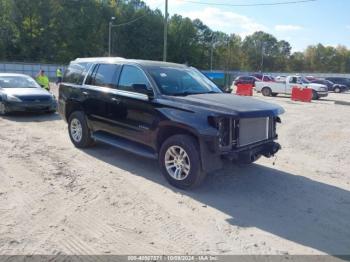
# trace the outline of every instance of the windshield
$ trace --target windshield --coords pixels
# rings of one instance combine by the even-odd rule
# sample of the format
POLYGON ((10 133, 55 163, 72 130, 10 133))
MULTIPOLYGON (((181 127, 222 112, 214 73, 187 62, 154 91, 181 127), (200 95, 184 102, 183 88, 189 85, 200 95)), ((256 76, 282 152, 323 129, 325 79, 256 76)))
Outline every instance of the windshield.
POLYGON ((301 78, 299 80, 302 82, 300 83, 307 84, 312 83, 310 81, 303 77, 299 77, 301 78))
POLYGON ((147 70, 155 81, 161 92, 166 95, 188 95, 192 94, 215 93, 221 93, 222 91, 212 82, 195 68, 185 68, 163 67, 154 67, 147 70))
POLYGON ((40 87, 36 82, 35 80, 30 77, 22 76, 0 76, 0 88, 40 88, 40 87))

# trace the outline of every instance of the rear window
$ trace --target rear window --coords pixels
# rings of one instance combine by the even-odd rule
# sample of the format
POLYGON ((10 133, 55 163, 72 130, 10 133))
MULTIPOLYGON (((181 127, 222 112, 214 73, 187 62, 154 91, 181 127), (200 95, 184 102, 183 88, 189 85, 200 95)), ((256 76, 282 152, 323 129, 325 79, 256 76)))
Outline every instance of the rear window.
POLYGON ((28 76, 0 76, 0 88, 40 88, 40 87, 35 80, 28 76))
POLYGON ((87 72, 91 65, 91 63, 86 63, 71 63, 68 68, 65 72, 63 79, 63 83, 64 82, 75 84, 82 84, 82 83, 87 72))

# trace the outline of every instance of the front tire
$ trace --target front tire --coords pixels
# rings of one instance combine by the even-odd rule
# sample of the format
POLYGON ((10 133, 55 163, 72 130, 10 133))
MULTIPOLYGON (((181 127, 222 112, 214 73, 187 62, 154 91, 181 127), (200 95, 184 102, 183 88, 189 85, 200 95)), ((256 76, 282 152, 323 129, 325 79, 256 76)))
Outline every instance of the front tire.
POLYGON ((69 135, 72 142, 77 148, 84 148, 88 147, 92 145, 94 141, 91 136, 91 132, 87 124, 86 118, 84 113, 81 111, 76 111, 71 114, 68 121, 68 125, 69 135))
POLYGON ((338 87, 337 86, 334 90, 335 93, 340 93, 341 91, 342 90, 338 87))
POLYGON ((268 87, 264 87, 261 92, 262 92, 263 96, 272 96, 272 90, 268 87))
POLYGON ((45 112, 48 114, 55 114, 56 112, 56 110, 49 110, 45 112))
POLYGON ((169 183, 175 187, 182 189, 186 189, 193 188, 200 185, 205 178, 205 174, 202 170, 201 166, 201 162, 199 150, 199 146, 196 140, 192 137, 188 135, 174 135, 169 138, 162 144, 159 155, 159 164, 163 174, 169 183))
POLYGON ((319 97, 316 91, 314 89, 312 92, 312 100, 318 100, 319 98, 319 97))

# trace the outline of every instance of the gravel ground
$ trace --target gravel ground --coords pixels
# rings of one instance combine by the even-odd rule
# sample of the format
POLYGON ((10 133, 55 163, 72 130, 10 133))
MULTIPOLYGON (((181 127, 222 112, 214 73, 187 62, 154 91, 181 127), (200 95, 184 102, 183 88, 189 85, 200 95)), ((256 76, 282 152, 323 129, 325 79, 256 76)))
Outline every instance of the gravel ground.
POLYGON ((102 144, 87 150, 76 149, 69 140, 66 123, 57 115, 15 115, 0 118, 0 254, 204 254, 350 254, 350 93, 342 94, 331 94, 326 98, 310 103, 293 102, 287 97, 267 98, 256 95, 258 99, 266 100, 282 105, 287 111, 282 117, 283 124, 279 127, 280 143, 284 146, 277 159, 260 159, 256 164, 238 167, 228 163, 222 171, 211 174, 200 188, 186 192, 171 187, 161 175, 157 163, 102 144))

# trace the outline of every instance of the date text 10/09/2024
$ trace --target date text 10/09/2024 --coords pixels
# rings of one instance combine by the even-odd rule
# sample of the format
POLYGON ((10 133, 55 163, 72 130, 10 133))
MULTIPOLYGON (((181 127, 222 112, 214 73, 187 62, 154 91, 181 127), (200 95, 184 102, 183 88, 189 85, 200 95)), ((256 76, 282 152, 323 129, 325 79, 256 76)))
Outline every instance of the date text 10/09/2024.
POLYGON ((216 256, 204 255, 193 256, 189 255, 185 256, 175 255, 149 255, 147 256, 128 256, 128 261, 217 261, 218 259, 216 256))

